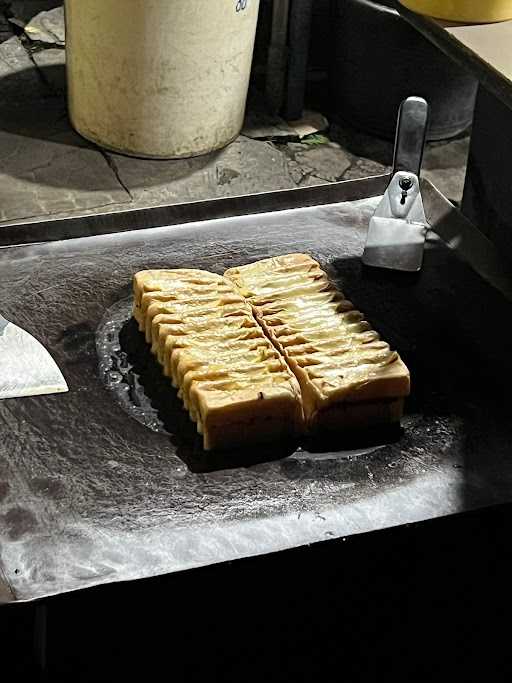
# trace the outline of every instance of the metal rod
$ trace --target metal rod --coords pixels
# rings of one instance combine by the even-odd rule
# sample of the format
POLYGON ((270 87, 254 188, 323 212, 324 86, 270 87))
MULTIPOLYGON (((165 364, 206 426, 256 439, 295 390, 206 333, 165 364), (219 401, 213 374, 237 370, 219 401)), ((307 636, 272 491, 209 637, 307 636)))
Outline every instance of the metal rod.
POLYGON ((301 119, 303 114, 309 53, 313 0, 291 0, 289 23, 289 47, 287 85, 283 116, 287 121, 301 119))
POLYGON ((287 51, 289 6, 290 0, 273 0, 273 8, 271 42, 268 50, 266 84, 266 99, 268 107, 275 113, 279 112, 283 105, 287 66, 287 51))
POLYGON ((47 668, 47 608, 46 603, 41 602, 36 605, 35 609, 33 643, 34 656, 38 670, 42 677, 45 675, 47 668))

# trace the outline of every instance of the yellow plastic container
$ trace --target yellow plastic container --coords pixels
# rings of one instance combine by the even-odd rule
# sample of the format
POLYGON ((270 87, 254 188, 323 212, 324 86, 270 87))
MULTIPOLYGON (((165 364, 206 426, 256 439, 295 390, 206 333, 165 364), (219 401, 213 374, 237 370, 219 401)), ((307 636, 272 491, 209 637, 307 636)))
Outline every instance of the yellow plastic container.
POLYGON ((417 12, 438 18, 447 20, 476 23, 485 23, 502 21, 512 19, 512 0, 399 0, 403 5, 417 12))

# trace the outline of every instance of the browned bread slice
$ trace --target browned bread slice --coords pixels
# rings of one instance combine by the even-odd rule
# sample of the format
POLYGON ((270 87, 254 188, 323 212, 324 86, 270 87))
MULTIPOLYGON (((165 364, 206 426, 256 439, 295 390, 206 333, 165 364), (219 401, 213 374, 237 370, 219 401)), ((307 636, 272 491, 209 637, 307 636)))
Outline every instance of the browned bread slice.
POLYGON ((251 303, 256 318, 276 347, 284 356, 300 384, 306 424, 311 431, 336 431, 399 421, 403 411, 403 400, 410 390, 409 371, 396 352, 391 350, 359 312, 330 281, 317 262, 306 254, 289 254, 230 269, 224 275, 237 286, 239 293, 251 303))
POLYGON ((171 379, 203 438, 204 449, 221 449, 264 441, 273 441, 294 436, 302 430, 303 416, 298 382, 286 363, 254 319, 251 307, 230 281, 218 275, 198 270, 141 271, 134 276, 134 315, 164 370, 171 379))

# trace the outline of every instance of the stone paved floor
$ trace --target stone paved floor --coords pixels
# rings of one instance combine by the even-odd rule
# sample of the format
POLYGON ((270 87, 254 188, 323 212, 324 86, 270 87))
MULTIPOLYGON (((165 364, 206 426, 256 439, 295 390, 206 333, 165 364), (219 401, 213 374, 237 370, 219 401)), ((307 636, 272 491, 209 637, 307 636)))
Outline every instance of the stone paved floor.
MULTIPOLYGON (((391 162, 393 145, 338 125, 332 125, 326 135, 301 140, 284 137, 262 140, 243 135, 222 151, 190 160, 158 161, 135 159, 104 151, 84 140, 73 131, 67 118, 65 95, 65 51, 63 47, 63 13, 56 0, 0 1, 0 224, 16 221, 148 206, 319 184, 386 172, 391 162), (26 25, 33 16, 44 10, 52 10, 26 25)), ((452 200, 460 201, 468 149, 468 138, 462 138, 454 141, 429 145, 424 159, 424 175, 431 180, 452 200)))

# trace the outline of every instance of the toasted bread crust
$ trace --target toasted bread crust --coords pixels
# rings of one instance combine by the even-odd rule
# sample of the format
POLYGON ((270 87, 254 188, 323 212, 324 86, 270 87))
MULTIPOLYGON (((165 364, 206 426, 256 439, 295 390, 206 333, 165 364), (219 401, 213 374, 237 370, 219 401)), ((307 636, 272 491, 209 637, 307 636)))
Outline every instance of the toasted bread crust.
POLYGON ((342 431, 351 426, 398 421, 401 415, 404 397, 410 393, 410 376, 407 368, 397 353, 391 350, 359 312, 330 281, 318 263, 307 254, 289 254, 230 269, 224 275, 237 286, 239 292, 251 303, 256 318, 276 347, 283 355, 300 384, 306 423, 310 431, 338 429, 342 431), (357 413, 358 403, 365 418, 361 420, 357 413), (388 410, 390 399, 394 409, 388 410), (368 410, 368 403, 374 406, 368 410))
POLYGON ((255 320, 251 307, 228 279, 202 270, 183 269, 164 271, 141 271, 134 276, 134 316, 164 371, 178 389, 180 397, 203 438, 204 449, 223 449, 249 442, 271 440, 295 436, 303 428, 303 415, 298 382, 286 363, 255 320))

